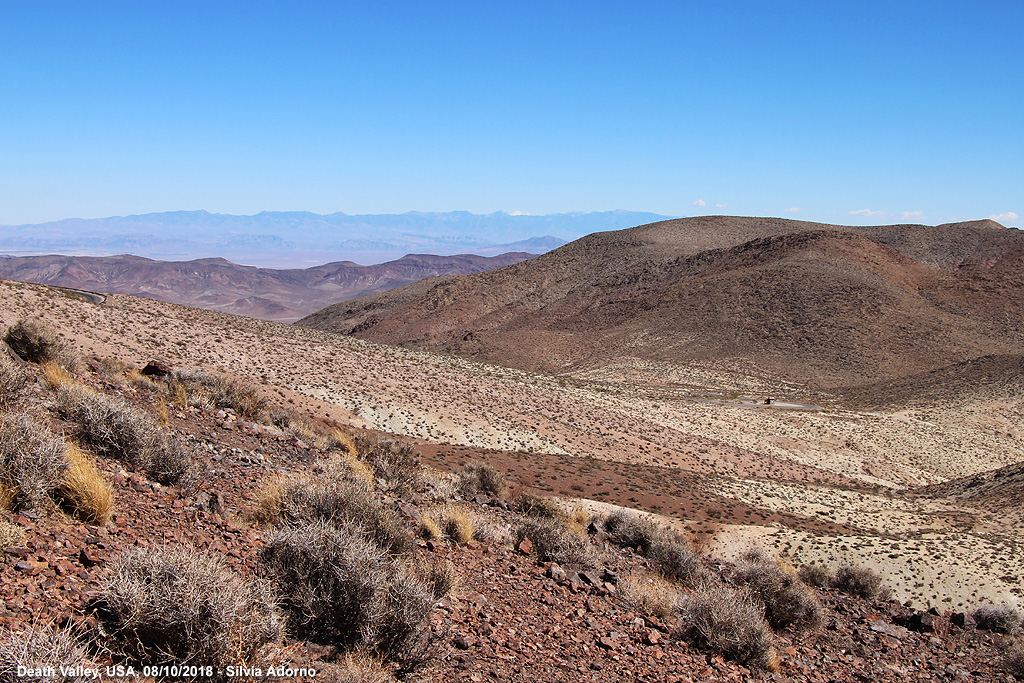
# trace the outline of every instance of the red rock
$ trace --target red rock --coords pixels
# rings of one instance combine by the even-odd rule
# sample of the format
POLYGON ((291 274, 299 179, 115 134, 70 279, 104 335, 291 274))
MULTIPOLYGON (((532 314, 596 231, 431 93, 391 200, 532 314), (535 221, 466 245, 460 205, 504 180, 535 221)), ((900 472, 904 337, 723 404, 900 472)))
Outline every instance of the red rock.
POLYGON ((524 537, 519 543, 516 547, 518 551, 524 555, 530 555, 533 550, 533 545, 529 538, 524 537))
POLYGON ((457 637, 453 640, 453 644, 458 648, 463 650, 467 650, 477 643, 477 637, 468 634, 464 634, 457 637))
POLYGON ((661 640, 661 636, 658 631, 651 629, 647 629, 644 634, 642 638, 642 642, 647 645, 656 645, 660 644, 661 640))
POLYGON ((89 568, 97 565, 104 561, 102 559, 95 550, 87 548, 82 548, 79 554, 79 563, 84 567, 89 568))

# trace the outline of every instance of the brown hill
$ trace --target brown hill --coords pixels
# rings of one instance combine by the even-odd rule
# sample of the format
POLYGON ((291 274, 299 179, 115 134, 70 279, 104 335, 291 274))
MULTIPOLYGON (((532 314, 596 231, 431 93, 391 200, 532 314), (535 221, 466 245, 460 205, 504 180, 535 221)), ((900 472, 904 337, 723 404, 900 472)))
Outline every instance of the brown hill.
POLYGON ((385 291, 429 277, 475 273, 532 258, 531 254, 517 252, 491 257, 472 255, 441 256, 415 254, 382 264, 363 266, 348 261, 331 263, 305 269, 273 269, 239 265, 220 258, 211 258, 180 262, 159 261, 128 255, 103 257, 41 256, 0 258, 0 278, 108 293, 128 294, 264 319, 288 322, 333 303, 385 291))
POLYGON ((573 372, 634 359, 679 365, 701 365, 779 377, 824 389, 904 377, 986 355, 1018 353, 1024 334, 1024 233, 984 221, 937 226, 847 227, 768 218, 704 217, 661 222, 621 231, 593 234, 533 260, 486 273, 421 282, 397 290, 333 306, 301 320, 299 324, 382 342, 432 349, 530 369, 573 372))

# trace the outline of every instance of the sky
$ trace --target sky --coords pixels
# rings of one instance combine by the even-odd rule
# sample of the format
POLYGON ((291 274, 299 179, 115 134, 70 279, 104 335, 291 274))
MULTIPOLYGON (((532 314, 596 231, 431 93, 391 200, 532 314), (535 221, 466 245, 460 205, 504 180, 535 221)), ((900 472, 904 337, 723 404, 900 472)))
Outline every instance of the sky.
POLYGON ((362 213, 445 211, 550 213, 626 209, 675 216, 706 214, 780 216, 836 223, 945 222, 989 217, 1019 226, 1024 204, 1024 2, 801 2, 414 2, 139 2, 0 0, 0 225, 176 210, 252 214, 263 210, 362 213))

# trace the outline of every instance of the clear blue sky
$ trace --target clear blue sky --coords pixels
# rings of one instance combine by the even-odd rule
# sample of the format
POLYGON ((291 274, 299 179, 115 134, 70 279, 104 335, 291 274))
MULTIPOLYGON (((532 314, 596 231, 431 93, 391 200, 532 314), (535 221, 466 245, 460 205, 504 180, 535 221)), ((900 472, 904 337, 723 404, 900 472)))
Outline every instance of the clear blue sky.
POLYGON ((675 215, 706 213, 786 216, 839 223, 936 222, 1002 215, 1002 223, 1017 225, 1024 214, 1024 2, 624 2, 197 2, 0 0, 0 225, 180 209, 236 213, 281 210, 360 213, 463 210, 542 213, 623 208, 675 215))

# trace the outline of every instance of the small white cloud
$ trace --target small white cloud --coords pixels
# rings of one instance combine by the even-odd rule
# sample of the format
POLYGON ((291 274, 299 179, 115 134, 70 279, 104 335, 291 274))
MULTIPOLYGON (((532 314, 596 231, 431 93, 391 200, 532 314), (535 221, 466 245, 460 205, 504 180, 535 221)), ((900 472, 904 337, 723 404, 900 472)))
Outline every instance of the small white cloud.
POLYGON ((728 207, 728 203, 726 202, 722 202, 724 203, 716 203, 715 206, 717 208, 723 208, 723 209, 728 207))
POLYGON ((692 203, 692 206, 698 207, 702 207, 702 208, 706 206, 706 202, 702 199, 698 199, 692 203))
POLYGON ((784 210, 785 213, 798 213, 803 210, 799 207, 791 207, 789 208, 784 210))
POLYGON ((886 212, 883 210, 879 210, 861 209, 859 210, 854 210, 849 212, 849 215, 859 215, 867 217, 880 217, 886 215, 886 212))
POLYGON ((992 220, 1000 223, 1004 223, 1013 221, 1017 221, 1019 217, 1015 212, 1010 211, 1005 213, 993 215, 989 217, 992 220))
POLYGON ((526 212, 520 211, 517 210, 510 213, 509 215, 514 216, 528 216, 532 214, 526 212))
POLYGON ((905 211, 901 214, 903 219, 919 219, 924 217, 924 211, 905 211))

